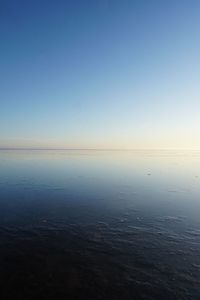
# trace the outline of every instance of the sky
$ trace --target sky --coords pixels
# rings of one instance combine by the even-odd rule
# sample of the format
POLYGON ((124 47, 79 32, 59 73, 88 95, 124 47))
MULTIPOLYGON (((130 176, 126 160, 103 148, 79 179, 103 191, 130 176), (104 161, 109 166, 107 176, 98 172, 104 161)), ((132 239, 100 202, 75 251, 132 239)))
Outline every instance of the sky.
POLYGON ((200 0, 194 0, 83 0, 36 0, 32 1, 22 0, 0 0, 0 147, 23 148, 81 148, 126 149, 162 149, 179 148, 200 149, 200 0))

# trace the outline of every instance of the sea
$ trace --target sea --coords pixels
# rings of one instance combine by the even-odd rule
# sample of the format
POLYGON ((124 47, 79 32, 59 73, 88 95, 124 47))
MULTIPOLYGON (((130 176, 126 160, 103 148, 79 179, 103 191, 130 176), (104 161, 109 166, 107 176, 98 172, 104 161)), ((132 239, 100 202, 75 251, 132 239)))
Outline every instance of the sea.
POLYGON ((138 300, 142 299, 193 300, 200 300, 200 152, 188 150, 136 150, 130 151, 110 150, 9 150, 0 150, 0 299, 27 300, 37 299, 60 300, 80 300, 84 299, 93 300, 138 300))

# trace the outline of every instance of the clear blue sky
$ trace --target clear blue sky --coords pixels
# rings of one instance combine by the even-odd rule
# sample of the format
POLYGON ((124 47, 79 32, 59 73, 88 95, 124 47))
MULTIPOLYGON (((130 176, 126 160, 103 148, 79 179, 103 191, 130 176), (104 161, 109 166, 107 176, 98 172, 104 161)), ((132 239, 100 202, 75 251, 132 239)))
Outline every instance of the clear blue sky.
POLYGON ((0 0, 0 146, 23 147, 138 148, 200 148, 200 0, 195 0, 120 0, 64 0, 37 0, 31 1, 23 0, 0 0))

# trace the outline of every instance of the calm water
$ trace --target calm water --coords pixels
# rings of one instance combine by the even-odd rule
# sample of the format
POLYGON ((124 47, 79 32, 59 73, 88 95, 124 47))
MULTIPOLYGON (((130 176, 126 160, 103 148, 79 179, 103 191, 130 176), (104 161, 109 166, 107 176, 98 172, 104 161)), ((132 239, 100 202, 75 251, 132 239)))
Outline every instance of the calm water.
POLYGON ((200 152, 184 152, 154 151, 150 152, 128 151, 124 152, 98 151, 0 151, 0 299, 47 299, 51 300, 68 299, 177 299, 200 299, 200 152))

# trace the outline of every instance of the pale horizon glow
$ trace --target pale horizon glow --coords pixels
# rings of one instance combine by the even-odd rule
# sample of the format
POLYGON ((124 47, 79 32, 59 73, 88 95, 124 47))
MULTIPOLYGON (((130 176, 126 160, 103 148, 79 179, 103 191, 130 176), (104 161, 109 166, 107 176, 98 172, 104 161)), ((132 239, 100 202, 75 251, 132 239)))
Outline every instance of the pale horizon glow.
POLYGON ((58 1, 37 0, 30 3, 24 0, 17 1, 9 0, 1 4, 2 16, 0 22, 1 39, 0 74, 0 148, 97 149, 200 149, 200 91, 199 87, 200 69, 199 55, 200 51, 199 29, 200 25, 200 2, 196 0, 154 1, 123 1, 117 0, 105 1, 58 1))

